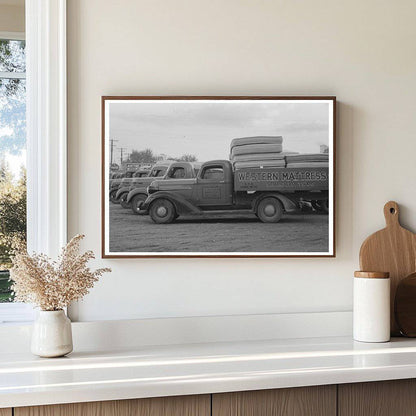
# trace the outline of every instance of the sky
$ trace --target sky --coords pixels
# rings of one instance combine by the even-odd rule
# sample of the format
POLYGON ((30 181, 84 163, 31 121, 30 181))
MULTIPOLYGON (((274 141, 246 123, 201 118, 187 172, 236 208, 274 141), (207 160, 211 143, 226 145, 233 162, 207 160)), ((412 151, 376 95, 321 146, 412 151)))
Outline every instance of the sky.
POLYGON ((329 104, 322 102, 310 102, 306 103, 274 101, 234 101, 208 102, 188 101, 152 102, 139 100, 134 102, 112 101, 109 105, 109 133, 108 138, 118 140, 115 144, 115 161, 119 161, 120 147, 128 149, 123 153, 150 148, 157 154, 165 154, 172 157, 179 157, 185 153, 195 155, 199 161, 228 158, 230 142, 233 138, 264 135, 283 136, 283 150, 305 153, 319 153, 321 144, 329 144, 329 104))
MULTIPOLYGON (((0 158, 4 158, 8 165, 9 169, 13 176, 15 180, 18 180, 20 177, 22 167, 26 167, 26 149, 23 149, 19 152, 11 153, 2 149, 0 145, 0 157, 0 158)), ((9 136, 13 136, 13 129, 8 126, 4 127, 0 127, 0 144, 2 137, 9 136)), ((0 106, 0 113, 1 111, 1 104, 0 106)))

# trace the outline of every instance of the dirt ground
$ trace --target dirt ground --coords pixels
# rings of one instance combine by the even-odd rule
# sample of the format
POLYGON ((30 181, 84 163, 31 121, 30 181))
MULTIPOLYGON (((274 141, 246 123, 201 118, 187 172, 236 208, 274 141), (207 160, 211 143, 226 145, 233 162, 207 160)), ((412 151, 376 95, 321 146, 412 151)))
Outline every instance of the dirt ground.
POLYGON ((124 209, 119 205, 110 203, 110 252, 117 252, 270 252, 328 252, 328 215, 313 213, 287 214, 277 224, 263 223, 251 212, 243 213, 212 214, 206 217, 194 216, 179 217, 173 224, 155 224, 149 216, 137 216, 129 209, 124 209))

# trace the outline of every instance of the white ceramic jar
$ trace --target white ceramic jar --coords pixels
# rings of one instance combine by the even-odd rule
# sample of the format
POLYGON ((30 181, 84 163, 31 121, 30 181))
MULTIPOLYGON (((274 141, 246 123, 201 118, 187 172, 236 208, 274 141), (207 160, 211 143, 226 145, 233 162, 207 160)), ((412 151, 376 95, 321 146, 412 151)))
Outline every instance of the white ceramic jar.
POLYGON ((354 273, 353 317, 353 337, 356 341, 367 342, 386 342, 390 340, 390 282, 389 273, 381 272, 367 272, 359 271, 354 273))
POLYGON ((63 356, 69 353, 73 350, 71 322, 62 309, 57 311, 40 311, 38 316, 34 323, 33 327, 31 349, 32 353, 41 357, 46 357, 50 358, 63 356))

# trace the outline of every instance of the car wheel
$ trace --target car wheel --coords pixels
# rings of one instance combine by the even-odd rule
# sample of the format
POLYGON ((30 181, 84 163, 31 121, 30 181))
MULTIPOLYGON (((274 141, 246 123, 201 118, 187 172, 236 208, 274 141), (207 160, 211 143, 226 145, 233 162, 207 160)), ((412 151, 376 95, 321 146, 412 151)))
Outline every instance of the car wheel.
POLYGON ((137 194, 131 199, 130 203, 133 213, 138 214, 141 206, 147 198, 147 196, 143 194, 137 194))
POLYGON ((174 205, 170 201, 166 199, 157 199, 151 204, 150 208, 149 213, 153 221, 158 224, 167 224, 173 222, 175 218, 176 212, 174 205))
POLYGON ((120 203, 123 208, 128 208, 130 207, 130 203, 127 203, 127 197, 128 193, 126 193, 128 192, 124 193, 120 196, 119 201, 120 199, 120 203))
POLYGON ((117 190, 112 190, 109 195, 110 197, 110 201, 113 203, 118 204, 119 202, 120 201, 116 199, 117 190))
POLYGON ((262 222, 269 223, 276 223, 280 220, 282 216, 284 211, 283 207, 281 203, 278 199, 271 197, 266 197, 260 201, 257 207, 257 211, 256 213, 258 217, 262 222))

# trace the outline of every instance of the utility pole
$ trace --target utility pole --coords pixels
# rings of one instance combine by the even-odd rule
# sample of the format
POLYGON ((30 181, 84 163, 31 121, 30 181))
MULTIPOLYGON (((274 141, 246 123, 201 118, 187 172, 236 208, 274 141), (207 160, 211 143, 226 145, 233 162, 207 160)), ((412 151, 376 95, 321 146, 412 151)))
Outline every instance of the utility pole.
POLYGON ((111 139, 110 140, 110 166, 114 165, 113 164, 113 159, 114 147, 114 143, 118 141, 119 140, 111 139))
POLYGON ((123 160, 123 151, 128 149, 126 148, 120 148, 120 165, 122 164, 123 160))

